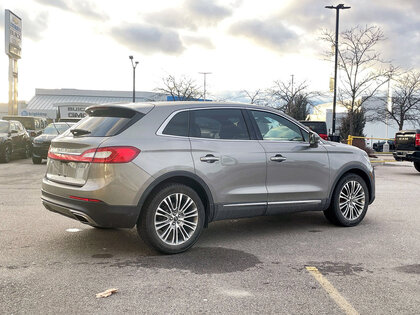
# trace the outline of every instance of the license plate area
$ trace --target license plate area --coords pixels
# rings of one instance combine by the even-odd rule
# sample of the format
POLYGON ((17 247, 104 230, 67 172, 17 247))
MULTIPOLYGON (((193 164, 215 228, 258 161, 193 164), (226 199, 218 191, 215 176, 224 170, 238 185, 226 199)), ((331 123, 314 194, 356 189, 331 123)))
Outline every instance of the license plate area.
POLYGON ((88 176, 88 172, 90 163, 80 162, 64 161, 49 159, 47 171, 47 178, 53 181, 57 181, 57 182, 75 185, 81 185, 85 184, 88 176))

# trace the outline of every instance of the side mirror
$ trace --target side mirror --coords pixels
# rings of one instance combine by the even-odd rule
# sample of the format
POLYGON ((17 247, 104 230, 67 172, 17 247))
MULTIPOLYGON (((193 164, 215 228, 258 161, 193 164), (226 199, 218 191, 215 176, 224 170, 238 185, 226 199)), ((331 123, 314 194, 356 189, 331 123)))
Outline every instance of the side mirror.
POLYGON ((316 147, 320 141, 320 138, 318 134, 314 133, 310 133, 309 136, 309 143, 311 147, 316 147))

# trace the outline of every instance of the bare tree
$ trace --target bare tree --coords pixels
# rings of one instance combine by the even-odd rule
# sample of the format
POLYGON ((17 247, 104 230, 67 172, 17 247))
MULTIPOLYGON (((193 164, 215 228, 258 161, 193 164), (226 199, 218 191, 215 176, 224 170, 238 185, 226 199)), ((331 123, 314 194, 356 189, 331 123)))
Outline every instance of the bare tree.
POLYGON ((249 99, 249 104, 263 105, 267 103, 267 99, 265 93, 262 89, 257 89, 252 91, 248 90, 242 90, 241 93, 244 96, 249 99))
POLYGON ((403 129, 405 122, 410 122, 415 124, 420 122, 420 72, 412 70, 412 71, 407 72, 400 75, 392 80, 395 82, 393 90, 391 111, 387 105, 387 100, 381 101, 379 108, 375 108, 376 112, 377 112, 376 119, 385 122, 389 118, 397 123, 399 130, 403 129))
MULTIPOLYGON (((341 33, 338 50, 338 64, 339 68, 343 74, 341 81, 341 85, 338 89, 338 97, 341 103, 347 108, 349 117, 349 131, 352 135, 354 131, 353 114, 360 109, 365 102, 374 97, 380 88, 386 83, 391 72, 396 71, 383 61, 379 52, 374 49, 377 44, 385 39, 382 29, 376 26, 356 26, 341 33)), ((321 39, 333 46, 335 45, 335 34, 325 29, 322 34, 321 39)), ((325 55, 330 58, 334 55, 334 51, 329 51, 325 55)))
POLYGON ((156 88, 155 91, 161 93, 167 94, 171 96, 172 100, 181 101, 191 101, 196 100, 202 97, 202 94, 198 86, 195 81, 190 78, 184 77, 184 76, 177 80, 174 75, 170 75, 162 79, 162 83, 163 83, 162 87, 156 88))
POLYGON ((305 120, 310 110, 310 106, 314 106, 313 100, 322 95, 318 92, 309 91, 307 81, 302 82, 282 81, 279 80, 274 82, 274 86, 268 90, 267 94, 270 96, 271 100, 269 103, 274 104, 275 107, 298 120, 305 120))

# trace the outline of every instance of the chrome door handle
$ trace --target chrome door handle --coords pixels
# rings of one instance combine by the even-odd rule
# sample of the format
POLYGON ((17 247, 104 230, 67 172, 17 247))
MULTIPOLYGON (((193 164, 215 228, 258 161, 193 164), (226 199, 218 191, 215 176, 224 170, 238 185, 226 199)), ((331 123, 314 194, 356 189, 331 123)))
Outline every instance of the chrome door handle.
POLYGON ((202 162, 213 163, 220 160, 218 159, 220 158, 213 156, 215 155, 209 154, 205 155, 207 156, 201 157, 200 156, 200 161, 202 162))
POLYGON ((286 160, 287 159, 280 154, 278 154, 269 158, 271 159, 269 160, 277 162, 282 162, 286 160))

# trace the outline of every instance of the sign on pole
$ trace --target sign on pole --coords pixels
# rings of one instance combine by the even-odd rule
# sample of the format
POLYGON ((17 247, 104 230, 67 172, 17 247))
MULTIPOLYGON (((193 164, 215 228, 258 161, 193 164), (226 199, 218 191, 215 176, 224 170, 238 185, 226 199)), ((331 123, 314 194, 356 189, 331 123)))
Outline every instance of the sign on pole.
POLYGON ((21 59, 22 32, 22 19, 12 12, 6 8, 5 13, 5 51, 7 55, 11 58, 16 59, 21 59))

